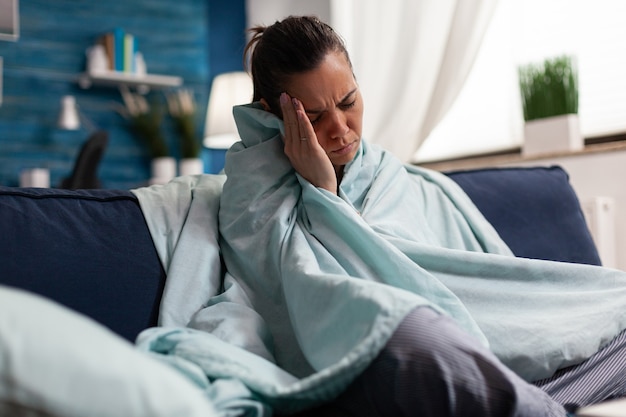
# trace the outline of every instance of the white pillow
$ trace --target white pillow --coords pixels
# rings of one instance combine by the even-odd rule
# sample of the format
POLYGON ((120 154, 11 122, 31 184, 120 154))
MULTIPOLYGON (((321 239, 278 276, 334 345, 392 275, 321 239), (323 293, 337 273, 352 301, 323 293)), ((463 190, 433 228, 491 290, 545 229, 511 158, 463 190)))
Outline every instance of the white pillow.
POLYGON ((170 367, 136 349, 133 345, 94 321, 42 297, 0 285, 0 415, 35 416, 91 417, 106 416, 118 417, 197 416, 208 417, 218 415, 201 389, 170 367))

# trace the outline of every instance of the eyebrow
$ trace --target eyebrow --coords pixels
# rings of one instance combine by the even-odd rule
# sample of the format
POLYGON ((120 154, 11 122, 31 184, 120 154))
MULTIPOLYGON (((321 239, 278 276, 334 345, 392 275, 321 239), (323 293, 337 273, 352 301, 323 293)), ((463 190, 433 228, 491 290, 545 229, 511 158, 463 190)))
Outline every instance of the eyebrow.
MULTIPOLYGON (((305 113, 312 115, 316 115, 324 112, 326 110, 324 109, 305 109, 305 113)), ((352 95, 357 91, 358 87, 355 87, 354 89, 349 92, 340 100, 339 104, 343 103, 352 95)))

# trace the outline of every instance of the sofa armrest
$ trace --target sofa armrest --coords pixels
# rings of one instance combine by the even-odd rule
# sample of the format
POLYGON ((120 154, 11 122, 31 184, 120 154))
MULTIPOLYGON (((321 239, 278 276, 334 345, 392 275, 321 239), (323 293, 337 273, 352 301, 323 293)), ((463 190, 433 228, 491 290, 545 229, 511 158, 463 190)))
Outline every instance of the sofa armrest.
POLYGON ((72 190, 0 187, 0 233, 3 237, 2 260, 3 270, 0 276, 0 283, 21 288, 43 295, 95 319, 129 340, 134 340, 139 331, 156 324, 159 304, 165 281, 165 275, 137 200, 129 191, 103 190, 72 190))
POLYGON ((530 167, 494 168, 447 172, 446 174, 460 185, 487 219, 494 227, 516 256, 539 259, 599 265, 601 264, 599 255, 588 228, 576 194, 564 169, 558 166, 549 167, 530 167))

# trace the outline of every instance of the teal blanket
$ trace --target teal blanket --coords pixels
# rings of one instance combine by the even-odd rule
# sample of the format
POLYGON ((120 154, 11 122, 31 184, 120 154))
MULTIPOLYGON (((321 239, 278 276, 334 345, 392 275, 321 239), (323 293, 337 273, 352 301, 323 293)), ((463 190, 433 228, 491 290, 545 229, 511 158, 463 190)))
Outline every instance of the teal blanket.
POLYGON ((157 352, 207 389, 214 401, 224 407, 248 407, 252 415, 262 415, 265 405, 285 412, 330 399, 347 386, 376 356, 405 315, 416 306, 428 306, 442 314, 448 314, 479 343, 486 344, 509 367, 529 382, 552 375, 559 368, 583 361, 625 328, 626 273, 599 267, 516 258, 457 185, 442 174, 402 164, 381 149, 363 142, 358 155, 346 168, 338 196, 312 186, 294 172, 282 150, 282 121, 253 104, 234 108, 242 141, 227 151, 226 176, 181 177, 168 185, 135 190, 168 275, 161 313, 161 328, 146 330, 137 341, 140 348, 157 352), (225 270, 219 267, 218 239, 225 270))

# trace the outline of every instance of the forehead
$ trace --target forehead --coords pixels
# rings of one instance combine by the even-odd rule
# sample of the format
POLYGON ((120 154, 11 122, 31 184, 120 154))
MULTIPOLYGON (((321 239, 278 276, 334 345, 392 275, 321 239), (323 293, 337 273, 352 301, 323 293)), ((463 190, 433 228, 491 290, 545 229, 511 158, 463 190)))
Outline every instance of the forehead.
POLYGON ((323 104, 330 100, 334 101, 340 100, 348 93, 353 90, 356 85, 352 70, 344 54, 340 52, 332 52, 327 55, 318 67, 310 71, 293 75, 289 79, 286 88, 288 94, 301 100, 307 106, 313 106, 323 104))

